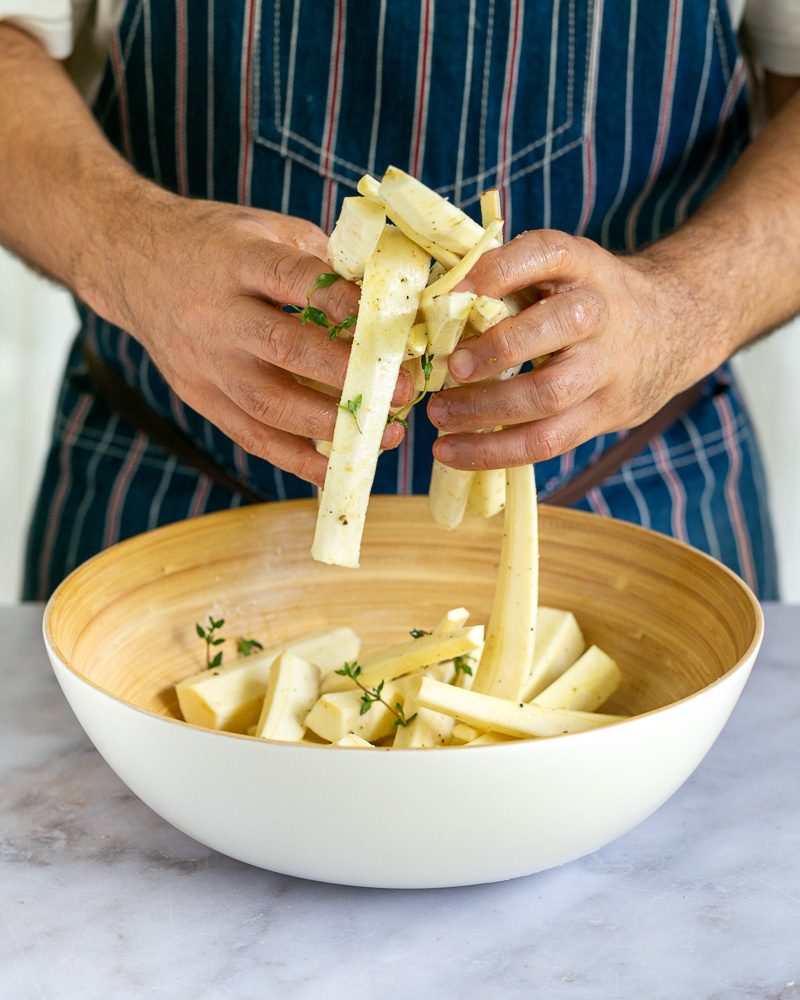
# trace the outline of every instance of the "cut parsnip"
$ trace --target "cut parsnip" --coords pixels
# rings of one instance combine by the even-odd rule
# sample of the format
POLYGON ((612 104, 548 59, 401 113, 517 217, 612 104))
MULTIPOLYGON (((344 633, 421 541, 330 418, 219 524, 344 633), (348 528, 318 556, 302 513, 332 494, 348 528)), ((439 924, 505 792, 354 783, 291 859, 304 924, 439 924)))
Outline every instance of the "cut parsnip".
POLYGON ((418 706, 417 697, 420 686, 425 678, 421 677, 407 684, 404 702, 404 714, 407 719, 415 718, 405 726, 398 726, 393 743, 393 748, 413 748, 442 746, 448 743, 455 721, 452 717, 418 706))
POLYGON ((427 327, 424 322, 420 322, 413 325, 409 334, 406 346, 406 359, 418 358, 427 351, 428 343, 428 336, 427 327))
POLYGON ((475 728, 462 722, 457 722, 454 727, 451 736, 451 744, 466 744, 472 742, 479 737, 485 734, 483 730, 475 728))
POLYGON ((479 333, 483 333, 512 315, 512 312, 503 300, 481 295, 476 297, 471 306, 469 319, 471 324, 479 333))
POLYGON ((392 398, 410 331, 416 317, 429 269, 428 256, 395 228, 386 226, 365 271, 357 323, 334 432, 333 443, 320 503, 312 552, 314 558, 324 563, 357 568, 369 497, 392 398))
POLYGON ((347 733, 333 744, 333 746, 338 746, 364 748, 374 749, 375 748, 373 744, 359 736, 353 733, 347 733))
MULTIPOLYGON (((362 692, 358 689, 323 694, 316 702, 305 719, 305 727, 329 743, 334 743, 350 733, 369 741, 374 742, 392 733, 397 716, 381 702, 373 702, 368 711, 362 713, 362 692)), ((387 683, 382 690, 382 696, 388 704, 402 703, 402 695, 396 684, 387 683)))
POLYGON ((504 509, 506 500, 506 474, 504 469, 482 470, 474 474, 467 502, 467 510, 474 515, 489 518, 493 517, 504 509))
POLYGON ((521 738, 532 737, 544 737, 588 731, 623 720, 623 716, 547 708, 536 705, 513 702, 506 699, 464 690, 424 677, 416 701, 420 706, 452 716, 473 726, 488 731, 496 731, 521 738))
POLYGON ((330 456, 332 445, 331 441, 319 440, 315 440, 314 443, 316 451, 320 454, 326 457, 330 456))
POLYGON ((447 360, 462 337, 475 295, 469 292, 450 292, 434 299, 422 310, 426 320, 428 335, 428 353, 434 357, 433 366, 427 389, 432 392, 437 392, 443 387, 449 375, 447 360))
POLYGON ((555 708, 567 708, 585 711, 595 711, 619 688, 622 678, 616 662, 596 646, 592 646, 568 669, 556 680, 535 697, 535 704, 555 708))
MULTIPOLYGON (((570 612, 540 606, 537 615, 537 628, 535 652, 531 672, 521 694, 521 700, 530 701, 562 675, 585 652, 587 645, 574 615, 570 612)), ((573 707, 566 705, 559 707, 573 707)))
POLYGON ((363 197, 371 201, 378 203, 382 206, 383 202, 380 193, 380 181, 368 174, 364 174, 357 183, 357 191, 363 197))
POLYGON ((534 472, 530 464, 507 470, 507 499, 504 515, 504 529, 499 568, 484 650, 474 680, 473 691, 518 701, 529 678, 535 649, 538 591, 538 526, 534 472))
POLYGON ((466 608, 460 607, 449 610, 435 626, 432 631, 436 635, 462 628, 465 626, 469 618, 469 612, 466 608))
POLYGON ((432 467, 429 491, 429 506, 432 517, 437 524, 449 531, 458 527, 462 522, 476 474, 469 470, 455 469, 444 465, 434 458, 432 467))
POLYGON ((502 220, 498 220, 485 230, 482 236, 458 263, 444 273, 441 277, 431 284, 427 285, 423 293, 421 303, 424 309, 439 296, 452 292, 456 285, 465 279, 480 257, 486 250, 499 245, 502 234, 502 220))
POLYGON ((493 188, 487 190, 482 193, 480 198, 481 220, 484 228, 488 227, 491 223, 502 217, 500 193, 497 188, 493 188))
POLYGON ((243 733, 258 722, 273 664, 283 651, 287 651, 314 664, 322 674, 340 667, 343 662, 357 659, 360 649, 360 639, 350 627, 309 633, 265 650, 256 655, 236 660, 223 667, 201 671, 176 684, 175 689, 181 713, 186 722, 206 728, 243 733))
POLYGON ((434 241, 460 258, 466 254, 484 234, 483 228, 457 207, 409 174, 391 165, 385 172, 380 187, 380 196, 387 208, 387 214, 404 223, 425 239, 434 241))
POLYGON ((479 735, 464 745, 469 746, 476 746, 495 745, 508 742, 513 742, 518 738, 507 734, 495 732, 489 732, 479 735))
POLYGON ((272 666, 263 705, 254 735, 260 738, 293 743, 302 739, 305 731, 305 719, 319 695, 320 668, 291 653, 283 652, 272 666))
MULTIPOLYGON (((360 658, 361 673, 359 679, 366 687, 371 687, 383 680, 390 681, 423 667, 452 659, 457 656, 468 654, 480 647, 484 638, 484 626, 473 626, 442 633, 433 633, 368 654, 360 658)), ((322 680, 321 689, 323 693, 347 690, 352 687, 352 682, 348 677, 330 673, 322 680)))
POLYGON ((358 281, 363 278, 366 262, 374 252, 385 225, 385 213, 382 206, 362 197, 346 197, 343 202, 341 212, 328 242, 327 258, 336 273, 351 281, 358 281))

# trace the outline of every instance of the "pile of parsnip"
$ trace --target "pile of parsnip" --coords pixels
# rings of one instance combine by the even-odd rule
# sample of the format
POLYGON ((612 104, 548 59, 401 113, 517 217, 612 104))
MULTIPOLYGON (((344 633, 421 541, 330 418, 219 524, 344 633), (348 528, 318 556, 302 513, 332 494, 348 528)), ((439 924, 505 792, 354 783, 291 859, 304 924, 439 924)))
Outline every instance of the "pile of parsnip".
MULTIPOLYGON (((175 686, 181 712, 188 723, 272 740, 324 742, 341 746, 414 748, 485 744, 579 732, 610 724, 623 717, 596 712, 622 682, 618 665, 597 646, 588 647, 572 613, 538 606, 538 548, 536 490, 532 466, 486 472, 457 471, 435 463, 429 493, 433 518, 446 529, 458 528, 467 509, 488 518, 504 510, 504 530, 496 588, 488 626, 468 624, 468 610, 456 607, 429 630, 417 628, 406 641, 361 655, 360 639, 350 626, 305 636, 230 664, 202 671, 175 686)), ((315 560, 356 569, 385 424, 404 417, 390 408, 401 365, 410 369, 421 396, 453 384, 446 361, 461 340, 486 331, 525 305, 513 297, 501 301, 453 289, 465 278, 483 252, 501 245, 503 227, 496 190, 481 197, 482 226, 405 172, 389 167, 381 182, 365 176, 358 186, 360 197, 347 198, 329 243, 328 259, 336 274, 361 284, 361 297, 346 378, 340 401, 312 550, 315 560)))

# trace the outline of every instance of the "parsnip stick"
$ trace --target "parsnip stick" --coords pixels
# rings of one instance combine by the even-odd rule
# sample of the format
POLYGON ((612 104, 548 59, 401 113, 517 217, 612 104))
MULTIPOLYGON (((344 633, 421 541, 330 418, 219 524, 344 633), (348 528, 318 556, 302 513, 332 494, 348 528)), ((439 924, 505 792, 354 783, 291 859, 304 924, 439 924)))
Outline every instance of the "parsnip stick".
POLYGON ((364 174, 357 183, 357 191, 363 197, 373 202, 383 206, 383 201, 380 194, 380 181, 368 174, 364 174))
POLYGON ((427 325, 423 322, 413 324, 406 345, 406 359, 417 358, 426 353, 428 342, 427 325))
MULTIPOLYGON (((397 717, 386 705, 378 701, 372 703, 368 711, 362 714, 362 691, 357 689, 323 694, 316 702, 305 719, 305 727, 329 743, 335 743, 350 732, 372 743, 391 734, 397 717)), ((394 706, 396 702, 402 703, 402 695, 395 684, 386 683, 381 695, 388 704, 394 706)))
POLYGON ((507 470, 507 500, 504 515, 504 531, 498 575, 483 654, 473 684, 473 691, 518 701, 529 678, 534 655, 538 593, 538 527, 534 471, 530 464, 507 470))
POLYGON ((332 449, 320 503, 312 554, 320 562, 354 568, 358 568, 361 542, 371 488, 392 398, 410 331, 414 323, 428 274, 429 262, 427 255, 395 228, 386 226, 365 271, 357 323, 334 433, 332 449))
POLYGON ((498 220, 487 229, 478 241, 457 264, 444 273, 439 279, 425 288, 422 296, 421 305, 426 308, 438 296, 451 292, 461 281, 465 279, 479 258, 487 249, 499 245, 499 239, 502 234, 502 220, 498 220))
POLYGON ((363 279, 366 262, 374 252, 385 225, 385 214, 381 205, 361 197, 349 197, 344 199, 341 212, 328 242, 327 258, 336 273, 351 281, 363 279))
POLYGON ((435 747, 445 745, 449 740, 455 721, 452 717, 420 706, 416 700, 420 686, 425 678, 421 677, 408 685, 404 705, 404 712, 407 719, 416 714, 416 718, 405 726, 401 726, 397 728, 393 744, 393 748, 435 747))
POLYGON ((457 688, 428 678, 423 678, 416 701, 420 706, 455 717, 475 727, 488 731, 496 731, 518 737, 543 737, 587 731, 624 720, 624 716, 546 708, 533 704, 525 704, 457 688))
POLYGON ((428 390, 432 392, 440 391, 448 374, 447 359, 453 351, 461 338, 469 316, 471 307, 476 297, 472 292, 451 292, 437 297, 421 308, 426 322, 428 337, 428 353, 434 355, 434 368, 428 383, 428 390))
POLYGON ((289 742, 302 740, 305 730, 305 719, 319 695, 319 669, 307 661, 285 651, 272 666, 263 705, 254 735, 260 738, 289 742))
POLYGON ((486 228, 493 222, 502 217, 501 202, 499 192, 496 188, 492 188, 483 192, 480 198, 481 218, 483 227, 486 228))
POLYGON ((616 662, 596 646, 592 646, 568 669, 556 680, 535 697, 535 704, 546 707, 559 708, 568 707, 572 709, 586 711, 595 711, 619 688, 622 678, 616 662))
POLYGON ((331 745, 334 746, 338 746, 364 748, 374 749, 374 745, 361 737, 353 733, 347 733, 331 745))
POLYGON ((495 732, 488 732, 480 735, 465 744, 465 746, 476 746, 495 745, 508 742, 513 742, 518 738, 506 734, 495 732))
POLYGON ((449 610, 435 626, 432 630, 434 634, 441 634, 465 627, 470 615, 466 608, 460 607, 449 610))
POLYGON ((506 496, 506 475, 504 469, 482 470, 476 473, 472 482, 467 503, 467 508, 472 514, 486 518, 491 518, 503 510, 505 506, 506 496))
POLYGON ((385 172, 380 187, 380 196, 386 205, 388 214, 403 222, 425 239, 432 240, 459 257, 463 257, 483 237, 483 228, 457 207, 409 174, 391 165, 385 172))
MULTIPOLYGON (((537 616, 536 648, 530 676, 523 689, 521 700, 531 701, 537 698, 538 694, 560 677, 585 651, 587 645, 573 613, 540 606, 537 616)), ((566 704, 558 707, 579 707, 566 704)))
POLYGON ((183 718, 189 723, 207 728, 243 733, 258 722, 273 663, 285 650, 312 663, 319 668, 321 674, 339 668, 343 662, 357 659, 360 649, 360 639, 350 627, 309 633, 267 649, 256 655, 235 660, 222 667, 199 672, 174 685, 183 718))
MULTIPOLYGON (((359 679, 365 686, 371 687, 383 680, 389 681, 420 668, 472 652, 481 646, 484 638, 484 626, 473 626, 442 633, 433 633, 368 654, 360 658, 361 673, 359 679)), ((322 680, 321 689, 323 693, 352 689, 352 681, 347 677, 331 672, 322 680)))
POLYGON ((484 734, 483 730, 474 728, 474 727, 462 722, 457 722, 453 729, 451 736, 451 744, 466 744, 472 742, 480 736, 484 734))

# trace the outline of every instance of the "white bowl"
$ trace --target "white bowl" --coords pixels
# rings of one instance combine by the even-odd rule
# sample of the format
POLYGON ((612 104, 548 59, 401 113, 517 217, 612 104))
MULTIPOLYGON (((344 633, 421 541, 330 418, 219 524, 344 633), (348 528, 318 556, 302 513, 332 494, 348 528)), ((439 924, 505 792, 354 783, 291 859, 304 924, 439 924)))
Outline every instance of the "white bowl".
POLYGON ((472 520, 455 534, 439 531, 430 521, 423 498, 378 498, 371 505, 361 571, 339 570, 313 563, 308 555, 315 505, 302 501, 224 512, 141 535, 105 552, 75 571, 54 594, 45 612, 44 635, 51 663, 70 705, 99 752, 130 789, 168 822, 210 847, 253 865, 317 880, 372 887, 436 887, 491 882, 537 872, 588 854, 626 832, 659 807, 696 768, 724 726, 747 680, 763 636, 763 620, 758 603, 744 584, 724 567, 685 545, 633 526, 570 511, 544 509, 541 514, 543 603, 573 608, 587 635, 619 660, 626 682, 607 710, 645 713, 594 732, 484 747, 425 750, 368 750, 274 743, 200 729, 178 722, 171 684, 197 669, 198 644, 192 626, 211 612, 224 615, 231 635, 257 635, 270 642, 325 625, 354 624, 369 645, 435 620, 447 607, 465 604, 483 621, 490 604, 501 524, 472 520))

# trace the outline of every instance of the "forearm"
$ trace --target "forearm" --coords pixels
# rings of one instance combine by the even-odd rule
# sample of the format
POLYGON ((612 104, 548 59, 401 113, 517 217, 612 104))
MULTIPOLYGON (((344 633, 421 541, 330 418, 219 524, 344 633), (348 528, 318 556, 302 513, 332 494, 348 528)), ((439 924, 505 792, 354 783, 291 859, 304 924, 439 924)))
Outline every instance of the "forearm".
POLYGON ((172 197, 136 174, 104 137, 86 105, 59 64, 50 59, 38 43, 13 28, 0 23, 0 243, 68 287, 107 318, 122 322, 122 305, 113 291, 124 273, 125 262, 146 251, 145 202, 157 204, 172 197))
POLYGON ((647 249, 643 255, 665 273, 671 274, 686 296, 689 314, 683 318, 692 321, 697 334, 698 364, 710 370, 756 338, 790 320, 800 309, 800 110, 800 94, 795 94, 762 130, 719 187, 681 229, 647 249))

